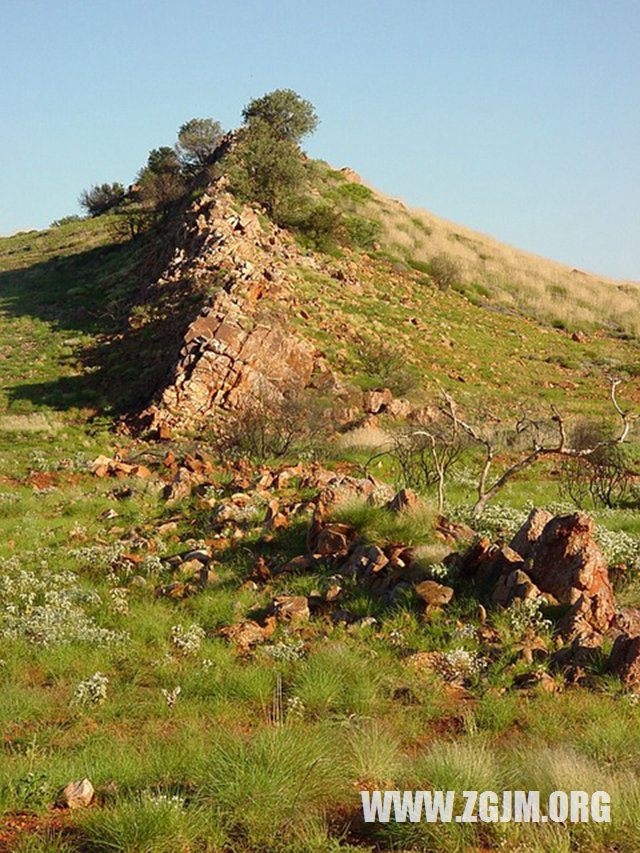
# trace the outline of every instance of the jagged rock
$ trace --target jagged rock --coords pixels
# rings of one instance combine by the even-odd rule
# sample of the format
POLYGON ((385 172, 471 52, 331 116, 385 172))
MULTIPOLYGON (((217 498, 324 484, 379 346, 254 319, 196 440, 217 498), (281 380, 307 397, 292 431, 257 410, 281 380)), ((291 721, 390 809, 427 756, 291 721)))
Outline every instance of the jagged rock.
POLYGON ((458 542, 472 542, 475 536, 474 531, 467 525, 457 522, 452 521, 444 516, 440 515, 435 519, 434 526, 434 530, 437 536, 447 542, 454 544, 458 542))
POLYGON ((348 525, 336 523, 332 523, 325 526, 318 535, 313 553, 320 556, 326 556, 330 557, 343 556, 348 553, 350 543, 355 535, 354 529, 348 525))
POLYGON ((85 778, 81 780, 68 783, 64 788, 60 797, 61 804, 71 809, 85 808, 89 806, 93 800, 95 795, 94 787, 89 779, 85 778))
POLYGON ((538 587, 534 584, 526 573, 520 569, 516 569, 510 573, 501 575, 492 593, 492 601, 496 604, 506 607, 517 600, 528 600, 540 598, 541 593, 538 587))
POLYGON ((523 560, 527 560, 531 556, 536 542, 539 538, 548 522, 553 518, 552 514, 543 509, 534 509, 530 513, 525 523, 516 534, 510 543, 510 548, 519 554, 523 560))
POLYGON ((304 596, 279 596, 274 599, 273 604, 275 615, 278 620, 299 623, 308 621, 310 614, 308 598, 304 596))
POLYGON ((371 414, 377 414, 386 410, 388 406, 393 401, 393 396, 390 389, 386 388, 381 390, 375 390, 363 392, 363 401, 362 405, 365 412, 371 414))
POLYGON ((211 281, 219 288, 188 326, 168 382, 141 417, 141 423, 158 433, 169 434, 171 427, 198 424, 220 409, 240 410, 255 398, 277 403, 288 393, 302 390, 312 384, 334 387, 331 371, 312 345, 287 328, 284 321, 285 313, 262 310, 262 301, 267 298, 282 304, 290 300, 296 281, 287 273, 286 265, 295 259, 302 265, 316 265, 314 259, 304 257, 292 242, 286 244, 277 228, 268 225, 266 233, 255 212, 246 207, 238 218, 233 208, 234 201, 219 181, 215 196, 204 194, 187 214, 183 243, 153 288, 159 292, 168 286, 178 287, 182 281, 211 281))
POLYGON ((399 512, 413 508, 414 508, 420 504, 420 500, 417 494, 409 489, 403 489, 397 493, 392 500, 387 503, 386 508, 393 512, 399 512))
POLYGON ((640 636, 631 636, 627 634, 621 634, 615 641, 608 663, 609 670, 619 676, 625 687, 635 689, 640 688, 640 636))
POLYGON ((433 608, 438 608, 447 604, 452 600, 455 591, 450 587, 443 585, 431 580, 426 580, 416 586, 415 589, 417 596, 424 601, 426 605, 426 613, 430 612, 433 608))
POLYGON ((604 633, 608 629, 616 610, 613 592, 608 576, 606 563, 599 547, 593 537, 595 523, 584 513, 579 512, 568 515, 559 516, 549 521, 536 541, 531 555, 524 566, 532 581, 543 591, 551 593, 560 603, 573 605, 573 610, 565 617, 564 632, 570 637, 577 637, 588 627, 589 631, 604 633))

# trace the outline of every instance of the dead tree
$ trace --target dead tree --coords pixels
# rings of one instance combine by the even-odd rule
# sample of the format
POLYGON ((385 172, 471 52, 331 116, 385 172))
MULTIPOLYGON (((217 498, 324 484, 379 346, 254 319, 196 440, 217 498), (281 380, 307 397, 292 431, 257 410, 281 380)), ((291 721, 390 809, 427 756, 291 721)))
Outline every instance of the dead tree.
MULTIPOLYGON (((473 509, 473 515, 477 518, 502 487, 518 473, 541 459, 549 457, 578 458, 588 457, 604 448, 621 444, 627 440, 632 421, 638 417, 622 410, 617 401, 616 390, 622 380, 614 379, 611 383, 610 397, 614 409, 621 421, 621 428, 617 435, 609 439, 598 441, 589 447, 575 448, 568 446, 565 422, 557 407, 553 406, 551 420, 557 434, 557 444, 539 444, 535 429, 532 449, 509 467, 489 485, 488 481, 495 454, 494 443, 490 437, 481 435, 477 428, 460 417, 455 400, 448 393, 443 391, 444 403, 443 412, 453 422, 455 429, 463 430, 473 442, 483 446, 485 451, 485 458, 480 474, 477 491, 478 497, 473 509)), ((518 422, 517 429, 522 432, 536 425, 531 421, 524 419, 518 422)))
POLYGON ((446 475, 459 459, 464 449, 464 442, 458 425, 454 419, 448 428, 435 422, 432 426, 401 433, 394 437, 394 454, 403 472, 407 485, 428 487, 437 485, 438 510, 441 514, 444 509, 445 485, 446 475), (413 469, 414 476, 412 483, 410 475, 413 469))

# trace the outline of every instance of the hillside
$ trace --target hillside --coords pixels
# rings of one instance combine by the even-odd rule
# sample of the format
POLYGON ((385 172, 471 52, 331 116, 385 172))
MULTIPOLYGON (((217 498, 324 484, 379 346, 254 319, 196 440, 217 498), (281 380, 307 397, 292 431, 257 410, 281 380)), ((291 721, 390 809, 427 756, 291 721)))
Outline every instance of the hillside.
POLYGON ((461 266, 462 278, 459 288, 469 299, 479 304, 493 304, 533 317, 568 331, 600 329, 613 336, 637 335, 639 328, 638 300, 640 293, 638 282, 608 279, 537 256, 504 244, 488 236, 445 220, 425 210, 407 207, 401 202, 372 189, 373 193, 361 209, 361 214, 380 221, 382 227, 381 242, 386 250, 410 263, 426 264, 432 256, 445 252, 458 260, 461 266))
POLYGON ((622 414, 640 411, 635 289, 560 268, 383 197, 346 173, 306 160, 313 200, 339 210, 337 237, 320 250, 318 233, 278 223, 264 205, 233 190, 226 175, 215 175, 133 240, 124 238, 117 212, 0 240, 0 714, 0 853, 197 853, 304 853, 388 851, 635 851, 639 848, 640 746, 638 447, 635 421, 625 444, 607 446, 585 469, 553 455, 516 473, 479 518, 471 514, 484 454, 482 442, 463 441, 446 416, 443 391, 492 446, 496 473, 518 460, 535 439, 549 443, 562 415, 571 440, 614 435, 621 419, 610 403, 610 380, 616 377, 622 414), (379 790, 540 790, 608 791, 613 822, 503 823, 364 822, 360 793, 379 790), (444 250, 460 262, 462 273, 449 289, 436 287, 427 263, 444 250), (441 513, 433 464, 449 456, 441 513), (422 431, 433 443, 406 444, 422 431))

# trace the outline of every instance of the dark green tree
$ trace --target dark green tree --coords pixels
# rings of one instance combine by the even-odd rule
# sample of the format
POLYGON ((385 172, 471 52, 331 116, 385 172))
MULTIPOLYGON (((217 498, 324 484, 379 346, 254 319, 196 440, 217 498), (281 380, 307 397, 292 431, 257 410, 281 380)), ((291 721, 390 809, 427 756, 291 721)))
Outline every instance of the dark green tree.
POLYGON ((278 89, 257 99, 252 99, 244 109, 242 114, 246 125, 251 128, 260 123, 266 123, 278 139, 299 143, 302 138, 315 130, 319 122, 314 106, 309 101, 302 98, 294 91, 290 89, 278 89))
POLYGON ((119 183, 105 183, 91 187, 87 190, 83 190, 78 199, 79 203, 87 212, 92 217, 98 216, 119 205, 123 200, 125 196, 125 191, 123 186, 119 183))
POLYGON ((224 134, 224 129, 220 123, 211 119, 194 118, 180 126, 178 134, 178 141, 176 145, 176 154, 183 167, 188 171, 195 171, 211 163, 216 150, 224 134))
POLYGON ((180 170, 180 163, 176 151, 172 148, 168 146, 162 146, 150 151, 147 162, 146 169, 156 174, 165 173, 178 173, 180 170))
POLYGON ((231 189, 243 200, 260 202, 275 220, 284 224, 296 207, 305 184, 306 174, 300 151, 296 142, 290 139, 278 137, 267 122, 254 120, 231 153, 227 158, 226 169, 231 189))

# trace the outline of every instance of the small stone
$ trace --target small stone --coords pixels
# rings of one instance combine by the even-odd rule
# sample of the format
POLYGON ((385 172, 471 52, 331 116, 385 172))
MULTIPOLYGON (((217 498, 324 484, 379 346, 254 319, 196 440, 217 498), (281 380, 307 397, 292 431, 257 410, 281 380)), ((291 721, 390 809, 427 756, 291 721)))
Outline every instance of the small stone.
POLYGON ((292 623, 307 621, 310 615, 308 600, 306 596, 279 596, 274 599, 274 611, 277 619, 292 622, 292 623))
POLYGON ((95 794, 94 788, 89 779, 85 778, 81 780, 68 783, 63 790, 61 796, 61 800, 62 804, 70 809, 75 809, 88 807, 91 803, 95 794))
POLYGON ((419 584, 415 588, 416 594, 424 601, 428 608, 442 606, 448 604, 454 596, 454 590, 450 587, 443 585, 431 580, 426 580, 419 584))

